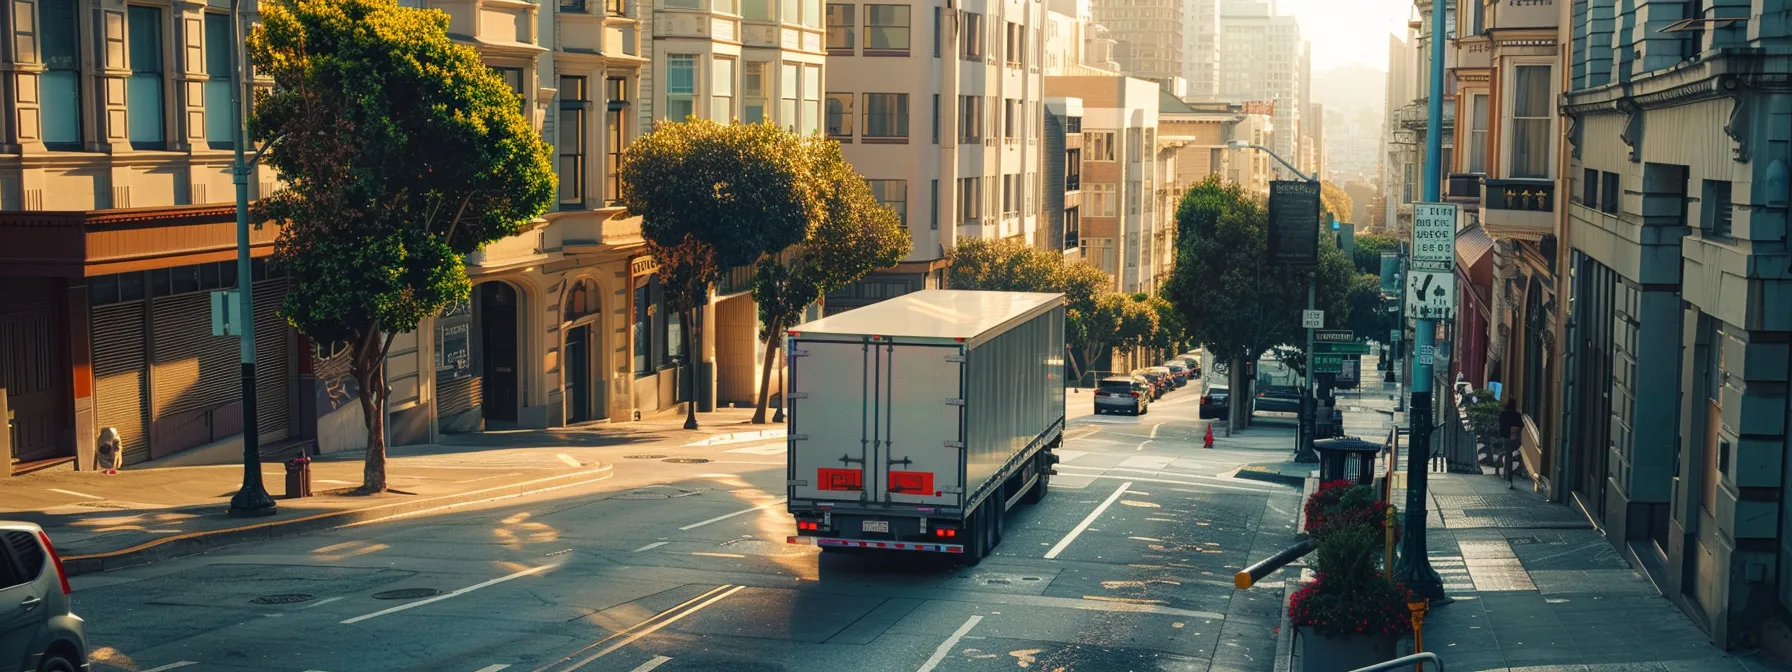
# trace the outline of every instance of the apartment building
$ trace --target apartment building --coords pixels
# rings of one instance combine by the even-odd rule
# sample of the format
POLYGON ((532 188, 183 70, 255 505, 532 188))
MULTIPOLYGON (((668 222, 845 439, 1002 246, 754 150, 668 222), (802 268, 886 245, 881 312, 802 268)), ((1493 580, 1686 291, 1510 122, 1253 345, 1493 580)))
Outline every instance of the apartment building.
MULTIPOLYGON (((1751 645, 1763 636, 1763 625, 1792 606, 1792 503, 1783 466, 1788 452, 1788 342, 1792 342, 1792 260, 1787 248, 1792 95, 1779 83, 1792 66, 1774 46, 1792 39, 1792 28, 1780 3, 1699 3, 1595 0, 1563 8, 1560 36, 1565 59, 1533 65, 1564 86, 1556 201, 1562 204, 1556 262, 1563 277, 1551 351, 1561 366, 1558 482, 1606 533, 1606 539, 1725 649, 1751 645)), ((1520 8, 1496 6, 1488 24, 1498 27, 1520 8)), ((1495 102, 1496 115, 1513 110, 1517 100, 1495 102)), ((1507 117, 1495 130, 1518 122, 1507 117)))
POLYGON ((1080 98, 1050 97, 1045 100, 1043 175, 1045 186, 1038 243, 1041 248, 1063 252, 1068 258, 1081 259, 1081 178, 1083 143, 1082 125, 1083 107, 1080 98))
POLYGON ((1018 0, 975 0, 950 7, 932 3, 838 3, 829 5, 826 134, 842 143, 845 156, 871 183, 875 194, 904 217, 915 247, 898 267, 877 273, 826 298, 826 310, 832 313, 940 284, 948 253, 963 238, 1010 238, 1036 244, 1044 184, 1041 178, 1044 117, 1043 65, 1046 12, 1041 3, 1018 0))
POLYGON ((1123 43, 1119 57, 1120 71, 1128 76, 1153 81, 1172 89, 1184 73, 1184 37, 1183 0, 1091 0, 1094 21, 1109 30, 1111 35, 1123 43))
MULTIPOLYGON (((1271 108, 1275 133, 1265 145, 1281 157, 1305 171, 1311 168, 1303 164, 1305 150, 1301 141, 1301 119, 1306 96, 1303 82, 1307 69, 1302 67, 1304 54, 1299 25, 1295 17, 1274 14, 1272 3, 1256 0, 1221 0, 1220 48, 1221 56, 1219 97, 1228 101, 1261 103, 1271 108)), ((1296 179, 1278 165, 1274 170, 1279 179, 1296 179)))
POLYGON ((1082 100, 1081 207, 1079 217, 1081 257, 1115 278, 1115 291, 1148 292, 1155 290, 1158 266, 1166 260, 1155 244, 1159 209, 1154 190, 1160 182, 1156 134, 1162 91, 1156 83, 1136 78, 1113 76, 1067 76, 1047 78, 1046 86, 1053 96, 1073 97, 1082 100))
POLYGON ((1220 97, 1222 52, 1221 39, 1221 0, 1183 0, 1183 59, 1183 76, 1187 81, 1187 90, 1183 97, 1188 100, 1213 100, 1220 97))

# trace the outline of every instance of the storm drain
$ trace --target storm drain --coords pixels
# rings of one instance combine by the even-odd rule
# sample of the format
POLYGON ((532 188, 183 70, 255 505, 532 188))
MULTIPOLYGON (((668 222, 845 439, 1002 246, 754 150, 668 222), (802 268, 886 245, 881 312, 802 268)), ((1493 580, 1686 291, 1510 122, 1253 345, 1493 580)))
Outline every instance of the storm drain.
POLYGON ((639 459, 643 460, 660 459, 665 458, 665 455, 657 455, 650 454, 646 455, 631 455, 625 456, 625 459, 639 459))
POLYGON ((386 600, 403 600, 425 598, 441 594, 440 590, 429 588, 409 588, 382 592, 372 595, 373 599, 386 600))
POLYGON ((296 604, 310 601, 316 599, 315 595, 305 594, 275 594, 261 596, 254 598, 249 601, 251 604, 262 605, 283 605, 296 604))
POLYGON ((712 460, 705 458, 668 458, 662 461, 670 463, 689 464, 700 464, 709 462, 712 460))

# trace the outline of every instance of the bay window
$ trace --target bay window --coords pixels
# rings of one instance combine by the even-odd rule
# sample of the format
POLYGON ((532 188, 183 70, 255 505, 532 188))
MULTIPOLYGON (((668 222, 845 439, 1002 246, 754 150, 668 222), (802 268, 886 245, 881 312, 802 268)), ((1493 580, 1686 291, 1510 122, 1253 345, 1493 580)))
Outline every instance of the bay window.
POLYGON ((865 96, 866 102, 864 136, 868 138, 908 138, 909 127, 908 94, 869 93, 865 96))
POLYGON ((711 119, 720 123, 728 123, 734 119, 732 104, 733 98, 734 66, 735 62, 732 58, 714 58, 712 72, 711 119))
POLYGON ((910 7, 906 5, 875 5, 866 5, 866 48, 870 49, 907 51, 910 47, 910 7))
POLYGON ((1514 68, 1514 100, 1511 123, 1512 133, 1510 178, 1545 178, 1549 176, 1549 157, 1552 93, 1550 83, 1550 65, 1519 65, 1514 68))
POLYGON ((671 121, 682 121, 695 114, 696 62, 696 54, 667 54, 666 59, 666 106, 664 118, 671 121))
POLYGON ((234 145, 234 121, 232 101, 235 84, 234 52, 235 44, 232 38, 231 16, 223 14, 207 13, 204 17, 204 62, 207 79, 203 87, 203 104, 205 115, 205 138, 211 149, 231 149, 234 145))
POLYGON ((82 150, 82 113, 78 10, 76 0, 39 0, 40 52, 45 71, 39 74, 41 136, 46 148, 53 150, 82 150))
POLYGON ((157 7, 129 6, 127 10, 128 50, 131 74, 126 86, 128 135, 132 146, 137 149, 166 149, 166 141, 164 107, 163 46, 161 26, 162 11, 157 7))
POLYGON ((769 62, 763 61, 749 61, 745 63, 743 78, 744 99, 743 104, 743 120, 747 123, 760 123, 766 119, 768 74, 769 62))
POLYGON ((589 104, 585 77, 562 76, 559 81, 561 99, 556 131, 558 136, 558 186, 559 202, 562 208, 578 208, 583 206, 585 191, 584 185, 589 104))

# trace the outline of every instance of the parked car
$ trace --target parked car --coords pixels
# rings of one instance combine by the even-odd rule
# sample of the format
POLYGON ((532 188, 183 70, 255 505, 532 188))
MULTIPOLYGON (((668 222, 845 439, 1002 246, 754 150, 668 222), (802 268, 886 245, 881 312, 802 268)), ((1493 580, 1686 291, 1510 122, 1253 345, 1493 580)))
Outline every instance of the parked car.
POLYGON ((1186 386, 1190 380, 1187 366, 1180 360, 1172 359, 1164 362, 1163 366, 1170 370, 1172 378, 1177 388, 1186 386))
POLYGON ((76 672, 89 669, 84 621, 71 612, 70 587, 65 570, 48 537, 40 527, 31 523, 0 521, 0 670, 27 670, 37 672, 76 672))
POLYGON ((1224 385, 1214 385, 1207 388, 1206 392, 1200 397, 1199 414, 1200 419, 1217 419, 1226 418, 1228 413, 1230 392, 1228 387, 1224 385))
POLYGON ((1147 413, 1152 394, 1149 383, 1141 379, 1131 377, 1115 376, 1102 379, 1099 383, 1094 398, 1094 412, 1098 414, 1110 412, 1127 412, 1137 416, 1147 413))
POLYGON ((1189 367, 1191 377, 1199 378, 1203 375, 1202 364, 1202 358, 1199 352, 1191 352, 1182 354, 1179 358, 1189 367))
POLYGON ((1148 383, 1152 393, 1152 399, 1155 400, 1163 395, 1167 391, 1165 381, 1163 375, 1153 371, 1149 368, 1135 369, 1132 373, 1135 376, 1144 378, 1148 383))
POLYGON ((1253 404, 1253 412, 1277 412, 1300 413, 1300 394, 1297 388, 1277 386, 1266 386, 1258 390, 1253 404))
POLYGON ((1170 369, 1164 366, 1153 366, 1146 369, 1148 371, 1157 373, 1161 379, 1161 384, 1163 388, 1163 393, 1167 393, 1174 390, 1178 387, 1174 379, 1174 375, 1170 369))

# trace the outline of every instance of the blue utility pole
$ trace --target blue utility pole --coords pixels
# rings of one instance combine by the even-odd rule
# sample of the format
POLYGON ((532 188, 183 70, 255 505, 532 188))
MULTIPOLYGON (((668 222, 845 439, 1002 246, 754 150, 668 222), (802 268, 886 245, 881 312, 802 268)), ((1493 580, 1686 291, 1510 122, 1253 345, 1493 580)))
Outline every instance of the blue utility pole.
POLYGON ((232 88, 235 156, 232 169, 236 200, 237 264, 237 285, 239 296, 241 363, 241 402, 243 417, 243 478, 241 487, 230 501, 229 514, 239 516, 274 515, 277 505, 263 485, 261 470, 256 392, 255 326, 252 291, 253 282, 249 234, 249 178, 253 165, 245 156, 250 83, 243 38, 240 0, 233 0, 231 8, 235 81, 232 88))
MULTIPOLYGON (((1429 563, 1426 536, 1426 507, 1432 418, 1432 364, 1435 324, 1433 319, 1421 315, 1416 320, 1410 381, 1411 400, 1408 406, 1411 436, 1408 458, 1403 540, 1397 577, 1417 597, 1438 601, 1446 599, 1440 578, 1429 563)), ((1431 0, 1432 9, 1425 161, 1423 167, 1423 198, 1426 203, 1441 203, 1441 175, 1445 45, 1447 34, 1446 0, 1431 0)))

